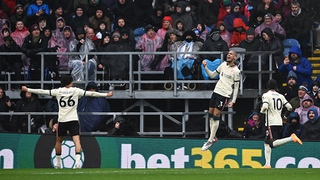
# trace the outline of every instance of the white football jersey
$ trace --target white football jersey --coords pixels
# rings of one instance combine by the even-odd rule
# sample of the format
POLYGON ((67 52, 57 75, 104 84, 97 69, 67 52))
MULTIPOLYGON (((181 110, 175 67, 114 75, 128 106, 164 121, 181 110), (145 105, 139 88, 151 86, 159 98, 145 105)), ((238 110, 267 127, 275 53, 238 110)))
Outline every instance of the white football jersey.
POLYGON ((291 111, 292 107, 291 105, 286 99, 283 95, 273 90, 269 90, 269 91, 263 94, 262 97, 262 103, 261 113, 266 114, 266 127, 267 125, 267 121, 269 122, 269 126, 282 126, 282 115, 281 117, 282 110, 284 106, 290 111, 291 111))
POLYGON ((86 91, 82 89, 74 87, 66 88, 67 87, 62 87, 60 88, 51 90, 33 89, 28 88, 28 92, 39 94, 43 94, 52 96, 56 96, 58 103, 59 108, 58 119, 59 122, 65 122, 79 120, 77 111, 78 101, 80 97, 84 96, 103 97, 107 97, 107 93, 102 93, 91 91, 86 91))

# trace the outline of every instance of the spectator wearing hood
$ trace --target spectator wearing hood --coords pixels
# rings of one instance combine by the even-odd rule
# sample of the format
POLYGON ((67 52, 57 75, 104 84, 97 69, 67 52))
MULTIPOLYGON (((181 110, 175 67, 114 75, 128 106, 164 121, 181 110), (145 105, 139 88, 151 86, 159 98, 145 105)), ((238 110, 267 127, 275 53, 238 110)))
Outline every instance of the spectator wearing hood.
POLYGON ((292 71, 291 70, 288 74, 287 79, 286 86, 282 86, 280 90, 280 93, 283 94, 289 103, 291 99, 297 96, 298 96, 298 92, 299 86, 297 84, 297 78, 296 74, 292 71))
POLYGON ((315 106, 314 103, 314 99, 308 94, 306 94, 303 98, 301 102, 300 103, 300 107, 295 109, 296 110, 293 112, 297 112, 299 114, 300 118, 300 124, 303 124, 308 121, 308 115, 307 117, 308 113, 307 115, 308 112, 311 108, 315 108, 317 112, 318 115, 320 111, 319 107, 315 106))
POLYGON ((228 31, 232 34, 235 29, 233 25, 234 19, 237 18, 241 18, 243 21, 245 25, 249 25, 249 21, 248 20, 244 15, 240 13, 240 9, 241 7, 240 3, 236 2, 235 2, 231 4, 231 9, 230 14, 225 17, 224 20, 225 23, 228 31))
MULTIPOLYGON (((111 111, 110 106, 106 98, 102 97, 87 97, 85 96, 80 98, 77 108, 78 112, 109 112, 111 111)), ((81 130, 81 132, 93 132, 99 130, 104 130, 105 128, 105 121, 108 116, 106 115, 99 115, 83 114, 79 113, 79 118, 81 130)), ((89 82, 86 87, 86 91, 94 91, 99 92, 98 85, 94 82, 89 82)))
POLYGON ((260 38, 262 38, 261 33, 265 28, 270 28, 276 37, 278 37, 281 41, 285 39, 286 37, 286 33, 283 27, 277 22, 272 14, 268 13, 269 14, 264 15, 264 19, 263 23, 259 26, 255 28, 255 35, 260 38))
POLYGON ((305 140, 320 140, 320 129, 319 112, 314 108, 310 108, 307 114, 308 120, 304 125, 303 125, 301 138, 305 140))
POLYGON ((263 139, 265 136, 265 127, 264 122, 261 122, 261 120, 259 118, 260 115, 258 111, 254 110, 253 110, 249 116, 245 124, 244 129, 243 136, 244 138, 257 139, 263 139))
POLYGON ((285 26, 285 21, 282 11, 278 10, 276 10, 274 14, 273 13, 276 22, 277 22, 282 26, 280 27, 285 28, 286 24, 285 26))
POLYGON ((83 28, 84 26, 88 21, 88 17, 85 12, 85 8, 82 6, 75 6, 75 10, 73 14, 68 18, 68 23, 74 31, 75 30, 78 28, 83 28))
MULTIPOLYGON (((221 21, 217 23, 217 28, 220 32, 220 36, 223 40, 227 42, 228 47, 232 46, 231 45, 231 41, 232 35, 226 28, 226 26, 224 22, 222 21, 221 21)), ((209 32, 208 35, 206 36, 209 36, 209 32)))
POLYGON ((300 124, 300 118, 298 113, 296 112, 292 112, 288 117, 288 119, 286 123, 283 128, 283 138, 288 137, 290 137, 292 133, 294 133, 300 138, 302 133, 302 129, 303 125, 300 124))
POLYGON ((275 5, 273 1, 274 0, 263 0, 263 2, 259 4, 257 8, 257 12, 259 12, 263 14, 265 14, 269 13, 273 14, 275 10, 275 5))
POLYGON ((218 17, 219 11, 220 1, 216 0, 211 1, 205 0, 200 0, 197 9, 197 19, 205 24, 210 27, 214 27, 215 25, 218 21, 218 17))
POLYGON ((178 1, 175 7, 176 11, 175 13, 171 14, 171 17, 173 22, 177 22, 178 20, 182 20, 184 23, 184 30, 191 30, 193 26, 193 21, 191 16, 186 12, 187 2, 183 1, 178 1))
POLYGON ((235 30, 233 32, 231 40, 231 47, 238 47, 241 41, 246 39, 246 31, 249 27, 245 25, 245 24, 242 20, 241 18, 235 18, 233 24, 233 26, 235 30))
POLYGON ((289 52, 289 56, 285 58, 282 64, 280 65, 278 70, 280 74, 286 75, 291 71, 295 72, 297 76, 297 83, 299 86, 304 84, 305 83, 307 84, 307 88, 310 88, 312 85, 312 66, 310 62, 307 58, 303 57, 301 49, 297 46, 292 46, 289 52))
POLYGON ((220 6, 218 16, 218 22, 221 21, 223 21, 226 16, 230 14, 231 9, 231 5, 233 1, 231 0, 224 0, 220 2, 220 6))
MULTIPOLYGON (((203 45, 200 51, 219 51, 228 52, 229 50, 229 48, 226 41, 223 40, 220 35, 220 31, 218 29, 214 28, 213 28, 210 33, 210 35, 203 44, 203 45)), ((202 60, 205 59, 209 59, 207 60, 213 61, 216 59, 220 59, 222 55, 218 54, 201 54, 200 56, 202 60)), ((227 54, 224 54, 224 58, 226 55, 227 54)))
MULTIPOLYGON (((283 55, 284 47, 282 41, 274 35, 273 31, 269 28, 267 27, 261 31, 262 42, 258 50, 261 51, 274 51, 274 54, 272 54, 273 69, 278 69, 282 62, 284 57, 283 55)), ((278 80, 277 79, 278 83, 282 83, 282 82, 278 80)), ((276 73, 277 74, 278 74, 277 70, 276 73)))
POLYGON ((207 37, 207 36, 209 33, 208 29, 205 27, 207 27, 204 23, 198 22, 196 25, 196 29, 200 30, 199 31, 199 37, 205 41, 207 37))
POLYGON ((313 81, 312 86, 310 92, 310 93, 315 100, 318 94, 319 88, 319 82, 317 81, 313 81))
POLYGON ((162 25, 161 29, 158 30, 157 33, 163 40, 165 37, 166 32, 171 29, 173 28, 173 22, 171 17, 169 16, 164 16, 163 20, 162 21, 162 25))

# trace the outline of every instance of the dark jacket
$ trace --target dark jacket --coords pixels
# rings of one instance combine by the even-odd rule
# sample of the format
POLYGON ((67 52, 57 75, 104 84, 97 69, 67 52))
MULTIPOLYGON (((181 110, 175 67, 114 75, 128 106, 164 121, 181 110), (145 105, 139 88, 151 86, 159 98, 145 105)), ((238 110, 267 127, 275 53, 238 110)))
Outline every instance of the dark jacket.
MULTIPOLYGON (((200 51, 225 51, 225 52, 229 51, 229 48, 226 42, 220 37, 218 41, 215 41, 210 38, 212 37, 208 37, 205 42, 204 42, 200 51)), ((221 55, 219 54, 202 54, 200 55, 201 59, 207 59, 213 61, 216 59, 221 59, 221 55)))
POLYGON ((311 78, 312 72, 312 67, 310 61, 302 56, 302 54, 301 50, 298 46, 294 46, 290 49, 289 54, 290 63, 287 65, 281 64, 278 71, 279 71, 279 73, 285 74, 285 75, 289 73, 289 71, 293 71, 297 76, 297 82, 298 86, 302 85, 303 83, 307 83, 308 85, 308 87, 312 87, 312 76, 311 78), (296 53, 300 58, 300 60, 296 63, 290 58, 291 53, 296 53), (296 66, 296 70, 293 70, 293 66, 296 66))
MULTIPOLYGON (((110 106, 106 98, 98 97, 82 97, 79 101, 78 108, 78 112, 106 112, 110 112, 110 106)), ((79 113, 79 119, 82 133, 83 132, 90 132, 99 130, 100 126, 101 126, 103 121, 107 116, 105 115, 88 115, 82 114, 82 115, 79 113)))
POLYGON ((314 108, 310 108, 308 112, 308 115, 310 111, 314 111, 316 115, 315 120, 311 120, 308 118, 309 120, 305 123, 304 123, 302 132, 301 139, 308 140, 320 140, 320 123, 318 115, 318 111, 314 108))
POLYGON ((299 123, 300 119, 299 114, 297 112, 294 112, 290 113, 290 114, 287 119, 288 119, 286 124, 284 125, 283 130, 283 137, 290 137, 291 134, 294 133, 299 137, 301 137, 302 131, 302 125, 299 123), (298 121, 296 122, 292 122, 293 119, 295 119, 298 121))
POLYGON ((312 22, 311 23, 311 18, 307 11, 305 11, 302 9, 300 14, 298 16, 294 16, 291 14, 288 16, 285 29, 287 38, 292 38, 296 39, 300 42, 308 42, 310 38, 310 33, 312 22))
POLYGON ((283 63, 284 56, 283 55, 284 48, 282 42, 276 37, 274 35, 271 29, 269 28, 265 28, 261 33, 261 38, 262 36, 262 34, 265 33, 269 36, 270 40, 268 41, 264 40, 264 38, 262 38, 263 40, 263 41, 260 46, 258 50, 261 51, 272 51, 276 52, 272 55, 273 64, 276 65, 277 63, 277 67, 280 66, 281 63, 283 63))
POLYGON ((215 0, 211 3, 210 3, 206 0, 200 0, 197 9, 197 15, 198 21, 203 23, 207 25, 208 26, 214 25, 218 20, 218 16, 220 4, 220 1, 215 0))

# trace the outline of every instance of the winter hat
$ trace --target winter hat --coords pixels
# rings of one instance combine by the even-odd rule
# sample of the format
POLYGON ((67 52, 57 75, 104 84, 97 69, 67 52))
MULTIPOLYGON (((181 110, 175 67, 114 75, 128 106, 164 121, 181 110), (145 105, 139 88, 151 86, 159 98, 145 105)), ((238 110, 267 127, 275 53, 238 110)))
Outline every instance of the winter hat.
POLYGON ((24 7, 20 4, 17 4, 14 9, 16 10, 18 7, 24 7))
POLYGON ((154 27, 152 25, 148 24, 149 25, 146 25, 144 29, 145 29, 145 32, 147 32, 151 29, 154 30, 154 27))
POLYGON ((264 20, 267 16, 268 17, 272 20, 273 19, 273 15, 270 13, 268 13, 264 15, 264 20))
POLYGON ((64 27, 63 31, 65 31, 69 30, 71 33, 71 27, 67 26, 65 27, 64 27))
POLYGON ((35 30, 40 30, 38 24, 33 24, 29 29, 30 33, 34 31, 35 30))
POLYGON ((287 82, 290 78, 292 78, 297 81, 297 76, 293 71, 289 71, 287 78, 287 82))
POLYGON ((303 91, 308 92, 308 88, 303 85, 301 85, 300 87, 299 85, 299 90, 305 90, 303 91))
POLYGON ((112 35, 112 37, 116 37, 114 36, 120 37, 120 33, 117 31, 115 31, 112 35))
POLYGON ((232 2, 231 0, 223 0, 223 6, 229 6, 233 3, 232 2))
POLYGON ((246 35, 255 35, 255 31, 254 28, 251 27, 246 30, 246 35))

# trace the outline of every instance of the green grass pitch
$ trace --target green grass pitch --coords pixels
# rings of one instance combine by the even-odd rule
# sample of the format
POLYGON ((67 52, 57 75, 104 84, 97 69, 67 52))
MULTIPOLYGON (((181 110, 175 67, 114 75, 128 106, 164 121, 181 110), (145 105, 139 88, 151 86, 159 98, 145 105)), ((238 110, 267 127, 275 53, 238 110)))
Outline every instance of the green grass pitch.
POLYGON ((320 169, 298 169, 294 168, 280 169, 207 169, 200 169, 193 168, 195 169, 61 169, 57 170, 53 169, 22 169, 0 170, 0 179, 3 180, 97 180, 95 179, 104 180, 169 180, 208 180, 273 180, 314 180, 320 178, 320 169))

